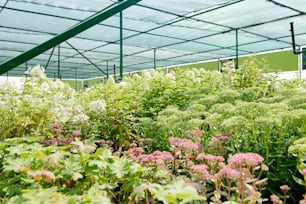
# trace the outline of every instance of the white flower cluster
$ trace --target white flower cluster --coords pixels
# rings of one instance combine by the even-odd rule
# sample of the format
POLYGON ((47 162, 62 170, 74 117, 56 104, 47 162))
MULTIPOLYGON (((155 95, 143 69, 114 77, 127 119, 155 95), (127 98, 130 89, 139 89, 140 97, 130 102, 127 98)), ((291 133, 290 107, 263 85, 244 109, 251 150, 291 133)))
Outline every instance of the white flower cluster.
POLYGON ((103 100, 97 100, 95 101, 91 101, 88 105, 89 111, 91 112, 98 113, 98 114, 103 112, 104 110, 105 112, 106 106, 106 102, 103 100))
POLYGON ((46 78, 46 76, 44 72, 45 72, 45 69, 39 65, 36 66, 32 68, 31 67, 24 73, 27 74, 28 74, 32 76, 32 77, 45 78, 46 78))
POLYGON ((72 118, 71 119, 73 123, 80 123, 82 124, 86 122, 86 120, 87 122, 89 118, 83 111, 83 107, 81 105, 77 105, 72 108, 74 109, 73 112, 74 114, 72 118))

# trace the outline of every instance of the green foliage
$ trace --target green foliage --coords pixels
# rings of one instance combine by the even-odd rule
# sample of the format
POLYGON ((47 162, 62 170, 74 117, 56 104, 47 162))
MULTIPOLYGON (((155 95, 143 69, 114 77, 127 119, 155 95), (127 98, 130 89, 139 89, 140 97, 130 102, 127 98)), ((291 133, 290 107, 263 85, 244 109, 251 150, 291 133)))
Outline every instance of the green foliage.
MULTIPOLYGON (((298 81, 275 82, 274 78, 264 74, 260 67, 267 67, 255 59, 249 59, 240 69, 229 73, 209 72, 203 69, 175 70, 167 74, 161 72, 151 71, 125 79, 118 84, 111 78, 104 83, 80 92, 76 92, 59 81, 50 81, 38 67, 31 70, 32 77, 27 79, 22 89, 6 85, 0 89, 0 113, 2 117, 0 124, 0 167, 1 171, 0 182, 0 196, 2 202, 19 203, 34 203, 41 199, 46 202, 71 203, 97 203, 99 198, 105 202, 128 203, 130 198, 134 198, 134 202, 143 203, 148 201, 170 203, 195 203, 201 199, 194 190, 186 187, 183 181, 175 179, 175 175, 187 176, 190 171, 186 165, 189 161, 177 164, 172 172, 165 173, 158 168, 146 167, 134 162, 122 155, 129 146, 143 136, 152 138, 153 142, 148 150, 169 150, 168 138, 174 136, 200 142, 206 153, 219 154, 227 158, 239 152, 256 152, 263 156, 270 169, 267 174, 269 185, 263 194, 280 193, 279 186, 286 182, 292 189, 292 196, 300 197, 300 187, 295 182, 302 183, 301 171, 304 166, 303 145, 301 141, 293 142, 306 134, 305 82, 298 81), (97 147, 96 141, 112 140, 111 148, 107 149, 97 147), (190 134, 191 130, 201 131, 201 135, 190 134), (187 194, 173 186, 180 186, 187 194), (221 137, 227 137, 226 141, 220 141, 221 137), (45 145, 49 142, 53 142, 53 146, 45 145), (33 200, 35 193, 39 199, 33 200)), ((187 159, 186 155, 179 159, 187 159)), ((217 191, 214 196, 219 196, 217 191)))

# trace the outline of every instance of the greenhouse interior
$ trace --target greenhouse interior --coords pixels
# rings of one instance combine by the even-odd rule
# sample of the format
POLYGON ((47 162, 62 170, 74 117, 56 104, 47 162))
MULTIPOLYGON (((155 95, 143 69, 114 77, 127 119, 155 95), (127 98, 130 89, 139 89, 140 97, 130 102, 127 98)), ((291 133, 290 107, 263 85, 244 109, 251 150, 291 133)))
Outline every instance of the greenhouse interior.
POLYGON ((282 204, 306 204, 306 70, 306 1, 278 0, 153 0, 64 0, 0 0, 0 203, 17 204, 49 203, 86 204, 188 204, 259 204, 263 203, 282 204))

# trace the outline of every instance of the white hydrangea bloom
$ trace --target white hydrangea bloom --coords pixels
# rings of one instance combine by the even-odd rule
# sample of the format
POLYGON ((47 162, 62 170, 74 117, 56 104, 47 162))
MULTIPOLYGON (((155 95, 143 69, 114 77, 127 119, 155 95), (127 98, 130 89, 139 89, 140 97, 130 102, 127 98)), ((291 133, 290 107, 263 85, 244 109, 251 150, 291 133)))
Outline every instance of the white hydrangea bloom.
POLYGON ((101 112, 105 111, 106 107, 106 102, 103 100, 97 100, 95 101, 91 101, 88 105, 89 111, 96 113, 103 113, 101 112))
POLYGON ((166 77, 172 80, 173 81, 177 80, 176 79, 175 75, 172 73, 168 73, 167 72, 166 77))
POLYGON ((46 81, 45 81, 41 84, 40 89, 40 91, 43 93, 49 92, 47 93, 52 92, 50 90, 49 83, 46 81))
POLYGON ((26 72, 26 74, 30 74, 32 77, 45 78, 46 78, 46 76, 44 72, 45 72, 45 69, 39 65, 36 66, 32 68, 30 67, 26 72))
POLYGON ((89 117, 83 113, 76 115, 74 115, 71 119, 73 123, 81 123, 82 124, 88 121, 89 117))
POLYGON ((56 78, 55 84, 58 86, 56 87, 62 89, 66 86, 65 85, 61 80, 57 79, 56 78))
POLYGON ((119 84, 119 85, 124 86, 128 85, 127 84, 127 82, 121 81, 119 84))
POLYGON ((152 78, 151 73, 147 70, 146 70, 142 72, 144 80, 145 79, 151 79, 152 78))

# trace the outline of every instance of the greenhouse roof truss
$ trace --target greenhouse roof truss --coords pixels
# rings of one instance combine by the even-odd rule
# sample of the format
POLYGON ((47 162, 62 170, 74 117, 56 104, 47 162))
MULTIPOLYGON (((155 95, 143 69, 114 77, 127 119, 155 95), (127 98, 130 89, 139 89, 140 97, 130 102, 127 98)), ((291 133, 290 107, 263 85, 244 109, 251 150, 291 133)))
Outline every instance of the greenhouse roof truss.
POLYGON ((90 1, 74 0, 0 0, 0 74, 6 74, 12 76, 22 76, 27 68, 39 64, 45 67, 48 76, 70 79, 78 78, 85 79, 103 76, 110 74, 110 67, 119 67, 121 77, 125 73, 155 68, 244 55, 287 48, 291 48, 291 38, 289 30, 289 23, 294 21, 296 41, 300 46, 306 44, 306 1, 276 0, 211 0, 207 1, 191 0, 124 0, 120 1, 108 0, 94 0, 90 1))

